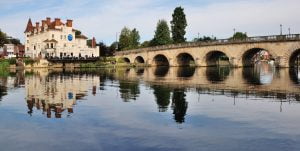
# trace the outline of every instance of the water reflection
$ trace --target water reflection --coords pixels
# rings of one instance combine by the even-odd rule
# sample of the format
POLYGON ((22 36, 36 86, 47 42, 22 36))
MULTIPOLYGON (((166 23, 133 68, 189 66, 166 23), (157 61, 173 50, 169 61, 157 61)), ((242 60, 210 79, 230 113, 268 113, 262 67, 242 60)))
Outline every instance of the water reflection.
POLYGON ((300 84, 300 68, 298 67, 294 67, 296 68, 290 68, 289 73, 292 81, 296 84, 300 84))
POLYGON ((206 70, 206 75, 207 79, 213 83, 216 83, 224 81, 228 77, 230 73, 230 68, 231 70, 230 66, 219 66, 217 67, 208 67, 206 70))
POLYGON ((71 72, 52 72, 51 74, 47 74, 47 70, 43 73, 37 73, 36 75, 26 78, 25 86, 26 92, 26 98, 28 109, 28 114, 32 115, 34 111, 34 106, 38 110, 42 110, 43 115, 46 113, 47 118, 51 118, 54 113, 54 118, 61 118, 64 111, 67 111, 67 116, 73 113, 73 107, 76 103, 76 101, 84 98, 87 94, 87 91, 90 87, 92 90, 92 94, 95 95, 96 93, 96 88, 99 83, 99 78, 82 74, 77 75, 71 72))
POLYGON ((194 67, 186 66, 188 67, 179 67, 177 70, 177 77, 187 78, 192 77, 195 73, 196 68, 194 67))
POLYGON ((168 74, 169 70, 170 67, 168 66, 159 66, 155 68, 154 75, 159 78, 160 77, 164 77, 168 74))
POLYGON ((243 71, 243 76, 248 82, 252 84, 263 85, 271 84, 272 83, 275 72, 275 68, 274 66, 264 62, 259 63, 261 64, 257 64, 253 67, 255 68, 244 68, 243 71))
POLYGON ((178 123, 183 123, 185 121, 185 117, 187 110, 188 106, 188 102, 186 101, 186 97, 185 90, 183 89, 175 89, 173 90, 172 101, 172 107, 175 121, 178 123))
POLYGON ((166 112, 168 109, 170 102, 171 93, 171 89, 167 87, 163 87, 159 85, 152 85, 151 88, 153 89, 153 93, 155 97, 156 102, 158 106, 158 111, 161 112, 166 112))
POLYGON ((130 102, 130 100, 137 100, 135 99, 139 96, 140 92, 139 87, 139 83, 135 81, 120 80, 119 83, 119 91, 124 102, 130 102))

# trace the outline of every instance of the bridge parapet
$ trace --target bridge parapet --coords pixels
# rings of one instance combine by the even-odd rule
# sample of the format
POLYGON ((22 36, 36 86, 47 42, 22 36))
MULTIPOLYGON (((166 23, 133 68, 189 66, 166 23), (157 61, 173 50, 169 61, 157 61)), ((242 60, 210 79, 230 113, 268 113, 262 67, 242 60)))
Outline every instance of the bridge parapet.
POLYGON ((231 39, 233 38, 227 39, 218 39, 213 41, 199 42, 189 42, 176 44, 172 44, 159 46, 144 48, 116 52, 115 55, 124 55, 142 53, 140 52, 158 51, 170 49, 178 49, 183 48, 198 47, 211 46, 220 45, 237 44, 250 43, 271 42, 290 41, 300 41, 300 34, 291 34, 287 35, 278 35, 264 36, 248 37, 244 39, 231 39))

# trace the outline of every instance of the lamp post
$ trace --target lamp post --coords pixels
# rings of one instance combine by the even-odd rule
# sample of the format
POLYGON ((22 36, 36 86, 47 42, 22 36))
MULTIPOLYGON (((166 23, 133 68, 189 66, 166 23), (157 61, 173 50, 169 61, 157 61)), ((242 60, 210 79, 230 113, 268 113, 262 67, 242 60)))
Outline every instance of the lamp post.
POLYGON ((291 35, 291 30, 292 29, 288 28, 289 35, 291 35))
POLYGON ((282 29, 283 25, 281 23, 280 25, 280 35, 282 35, 282 29))

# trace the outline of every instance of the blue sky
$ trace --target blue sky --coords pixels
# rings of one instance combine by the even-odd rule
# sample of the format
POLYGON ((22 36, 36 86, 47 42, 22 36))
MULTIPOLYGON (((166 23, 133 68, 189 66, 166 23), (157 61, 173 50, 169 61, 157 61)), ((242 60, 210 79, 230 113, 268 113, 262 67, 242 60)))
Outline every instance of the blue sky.
POLYGON ((219 38, 229 38, 233 33, 233 27, 238 31, 247 32, 250 36, 279 34, 279 25, 283 23, 283 27, 285 34, 291 28, 292 33, 300 33, 300 8, 300 0, 204 0, 132 0, 128 1, 122 0, 32 0, 0 0, 0 29, 10 35, 24 40, 24 30, 29 17, 31 18, 33 22, 39 21, 47 17, 65 19, 73 19, 75 28, 80 30, 89 37, 96 37, 97 40, 110 44, 116 39, 116 34, 125 26, 138 29, 141 36, 141 41, 150 40, 153 36, 157 21, 160 19, 166 19, 169 23, 173 11, 176 6, 180 6, 184 7, 188 23, 186 38, 190 40, 197 36, 199 32, 201 36, 205 35, 209 36, 213 35, 219 38))

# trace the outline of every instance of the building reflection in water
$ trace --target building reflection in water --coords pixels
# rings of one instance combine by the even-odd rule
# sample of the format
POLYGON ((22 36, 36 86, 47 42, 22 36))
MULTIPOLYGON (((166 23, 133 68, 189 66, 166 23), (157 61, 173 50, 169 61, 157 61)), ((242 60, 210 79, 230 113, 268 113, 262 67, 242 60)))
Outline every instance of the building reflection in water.
POLYGON ((265 62, 260 62, 260 63, 255 65, 254 68, 243 68, 243 76, 246 80, 247 82, 251 84, 264 85, 271 84, 273 80, 275 72, 275 66, 273 65, 271 65, 265 62))
POLYGON ((76 75, 60 74, 62 73, 56 74, 50 74, 41 72, 36 75, 30 77, 26 77, 25 90, 26 88, 26 97, 28 109, 28 114, 32 115, 34 110, 34 106, 37 110, 42 110, 43 114, 45 114, 49 118, 53 117, 53 113, 55 118, 61 118, 63 113, 66 111, 68 114, 68 116, 73 113, 73 107, 76 103, 77 100, 83 99, 87 94, 88 89, 92 89, 92 94, 95 95, 96 93, 96 86, 100 83, 98 78, 92 76, 82 75, 76 75))

